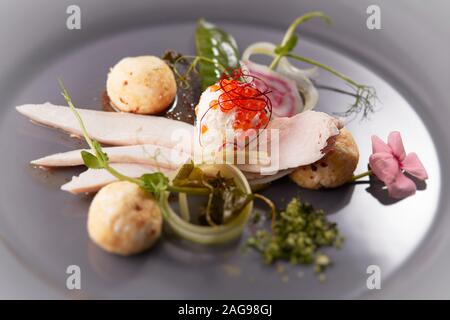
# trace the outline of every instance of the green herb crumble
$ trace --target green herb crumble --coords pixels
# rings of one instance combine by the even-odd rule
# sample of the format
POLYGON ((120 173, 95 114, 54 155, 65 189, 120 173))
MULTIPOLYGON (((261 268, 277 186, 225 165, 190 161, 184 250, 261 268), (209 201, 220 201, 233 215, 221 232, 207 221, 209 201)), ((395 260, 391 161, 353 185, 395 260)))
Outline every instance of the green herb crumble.
POLYGON ((285 210, 277 213, 271 232, 265 229, 260 229, 252 236, 247 239, 247 245, 261 253, 265 261, 270 264, 278 260, 283 260, 288 261, 293 264, 315 264, 315 271, 320 274, 331 264, 330 258, 326 255, 319 252, 319 249, 325 247, 335 247, 339 249, 344 239, 339 232, 336 224, 328 220, 324 211, 314 209, 309 203, 302 203, 299 199, 295 198, 290 201, 285 210))

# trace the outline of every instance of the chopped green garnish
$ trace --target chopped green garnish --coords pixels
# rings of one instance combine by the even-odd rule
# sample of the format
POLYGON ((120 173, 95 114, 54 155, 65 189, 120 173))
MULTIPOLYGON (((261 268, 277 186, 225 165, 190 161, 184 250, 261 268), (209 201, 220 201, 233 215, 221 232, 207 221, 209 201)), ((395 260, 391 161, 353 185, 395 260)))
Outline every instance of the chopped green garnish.
POLYGON ((255 249, 262 254, 265 261, 270 264, 278 260, 284 260, 294 264, 310 264, 314 263, 316 272, 320 274, 332 263, 329 257, 325 254, 319 253, 319 249, 332 246, 339 248, 343 240, 338 229, 336 224, 328 220, 324 211, 314 209, 309 203, 302 203, 295 197, 287 206, 285 210, 276 214, 276 218, 272 226, 273 230, 272 233, 265 229, 258 230, 255 234, 247 240, 247 245, 255 249))

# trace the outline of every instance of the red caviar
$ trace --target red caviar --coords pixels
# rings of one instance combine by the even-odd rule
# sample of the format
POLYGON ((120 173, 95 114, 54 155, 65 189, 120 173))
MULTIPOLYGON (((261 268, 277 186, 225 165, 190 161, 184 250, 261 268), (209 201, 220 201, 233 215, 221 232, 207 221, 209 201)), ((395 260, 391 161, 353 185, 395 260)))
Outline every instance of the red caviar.
POLYGON ((221 91, 219 98, 210 102, 209 106, 213 109, 220 108, 221 111, 226 113, 236 109, 235 118, 233 125, 234 130, 240 129, 244 130, 265 128, 268 124, 271 118, 272 108, 270 100, 267 95, 270 92, 260 90, 255 86, 253 76, 245 75, 239 70, 234 72, 231 77, 223 78, 217 83, 210 87, 212 91, 221 91))
MULTIPOLYGON (((240 68, 230 73, 228 72, 223 75, 220 81, 209 87, 214 92, 220 91, 219 97, 215 100, 210 101, 208 110, 202 116, 200 120, 201 135, 199 137, 200 146, 202 142, 201 136, 209 129, 206 125, 202 124, 204 118, 209 111, 219 109, 221 112, 228 113, 234 110, 234 119, 232 125, 233 129, 245 131, 252 129, 254 130, 265 129, 269 123, 272 115, 272 104, 268 95, 271 92, 262 80, 252 75, 244 74, 240 68), (258 79, 258 86, 255 84, 258 79)), ((245 139, 246 134, 242 136, 245 139)), ((236 141, 234 144, 236 149, 236 141)))

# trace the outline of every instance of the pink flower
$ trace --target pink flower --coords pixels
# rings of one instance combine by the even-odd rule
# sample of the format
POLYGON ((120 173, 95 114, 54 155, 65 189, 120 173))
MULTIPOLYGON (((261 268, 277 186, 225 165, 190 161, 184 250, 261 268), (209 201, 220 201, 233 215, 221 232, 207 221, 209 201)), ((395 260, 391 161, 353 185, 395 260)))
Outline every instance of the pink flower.
POLYGON ((397 199, 404 198, 414 194, 416 190, 416 184, 403 173, 405 172, 421 180, 426 180, 428 177, 426 170, 416 154, 412 153, 406 154, 403 144, 401 136, 399 132, 391 132, 388 137, 388 143, 383 142, 378 136, 372 135, 372 154, 369 159, 369 164, 373 174, 379 178, 387 187, 390 196, 397 199))

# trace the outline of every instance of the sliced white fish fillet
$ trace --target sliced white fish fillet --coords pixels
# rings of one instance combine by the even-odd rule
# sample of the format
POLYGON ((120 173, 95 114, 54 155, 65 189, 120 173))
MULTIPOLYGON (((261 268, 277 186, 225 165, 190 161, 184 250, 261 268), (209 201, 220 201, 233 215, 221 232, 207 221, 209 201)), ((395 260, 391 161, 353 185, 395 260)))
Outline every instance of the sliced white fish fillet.
MULTIPOLYGON (((283 117, 272 120, 268 128, 269 142, 261 141, 260 149, 270 153, 271 165, 269 166, 259 164, 255 165, 245 164, 237 166, 243 171, 267 175, 272 175, 284 170, 310 164, 315 162, 323 157, 327 148, 332 144, 332 138, 338 134, 342 124, 339 120, 324 113, 313 111, 307 111, 289 118, 283 117), (275 139, 271 129, 278 130, 278 139, 275 139)), ((110 163, 135 163, 152 165, 170 169, 176 169, 191 157, 191 153, 181 151, 177 149, 171 149, 150 144, 151 145, 140 145, 104 148, 110 159, 110 163)), ((51 167, 57 167, 83 165, 80 150, 76 150, 52 155, 30 162, 35 165, 51 167)))
MULTIPOLYGON (((169 169, 176 169, 191 158, 191 154, 175 149, 171 149, 159 146, 146 144, 148 145, 140 145, 113 147, 106 147, 102 149, 108 155, 110 163, 133 163, 144 164, 169 169)), ((55 154, 31 161, 31 164, 39 166, 50 167, 62 167, 83 165, 83 160, 81 154, 82 150, 92 152, 87 149, 81 149, 55 154)))
MULTIPOLYGON (((159 117, 78 109, 86 125, 89 134, 95 139, 103 143, 123 145, 126 146, 105 148, 105 152, 109 155, 112 163, 134 163, 157 166, 160 168, 175 169, 191 156, 192 149, 189 143, 180 144, 180 140, 172 139, 173 134, 185 141, 190 141, 194 131, 193 126, 182 122, 159 117)), ((334 136, 338 134, 342 124, 336 119, 322 112, 307 111, 289 118, 283 117, 273 119, 270 123, 268 129, 279 129, 279 135, 278 152, 271 153, 272 163, 272 169, 262 165, 238 165, 242 171, 269 174, 274 174, 284 170, 313 163, 323 157, 325 150, 334 136)), ((62 129, 72 134, 81 135, 78 122, 68 107, 56 106, 47 103, 40 105, 25 105, 17 107, 18 111, 36 122, 62 129)), ((49 166, 73 166, 83 164, 79 149, 46 157, 33 161, 34 165, 49 166)), ((266 150, 270 152, 275 140, 269 140, 266 150)), ((278 177, 274 176, 272 181, 278 177)))
MULTIPOLYGON (((95 192, 104 186, 118 180, 104 169, 88 169, 78 176, 74 176, 71 181, 61 186, 61 190, 75 194, 95 192)), ((173 174, 173 170, 161 169, 153 166, 137 164, 118 163, 110 165, 115 169, 121 173, 134 178, 137 178, 146 173, 150 173, 160 171, 169 176, 173 174)))
MULTIPOLYGON (((194 131, 193 126, 184 122, 168 119, 163 117, 140 115, 128 113, 108 112, 83 109, 77 109, 81 116, 88 132, 92 138, 102 143, 113 145, 155 144, 171 148, 178 146, 186 150, 191 147, 189 144, 182 144, 181 138, 186 135, 193 135, 194 131)), ((73 135, 82 136, 81 130, 76 118, 69 107, 59 106, 53 105, 49 103, 43 104, 29 104, 16 107, 17 111, 38 123, 63 130, 73 135)))
MULTIPOLYGON (((118 180, 104 169, 87 169, 78 176, 74 176, 69 182, 61 186, 61 190, 69 192, 73 194, 87 193, 96 192, 104 186, 118 180)), ((144 174, 161 171, 170 178, 175 174, 176 170, 167 169, 154 166, 132 163, 115 163, 110 166, 112 167, 121 173, 132 178, 138 178, 144 174)), ((255 186, 271 182, 284 176, 290 173, 293 170, 286 170, 271 176, 260 176, 257 174, 252 174, 248 177, 250 186, 255 186)))
POLYGON ((240 169, 244 171, 273 174, 285 169, 294 168, 313 163, 323 157, 327 147, 331 144, 334 136, 338 135, 343 125, 339 120, 323 112, 310 111, 306 111, 289 118, 285 117, 273 119, 268 126, 268 144, 264 140, 260 142, 263 146, 270 153, 271 161, 271 167, 266 167, 259 165, 239 165, 240 169), (277 130, 278 134, 278 140, 271 130, 277 130))

